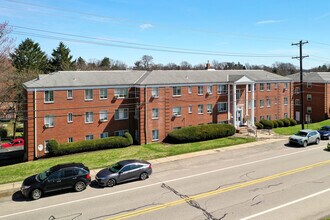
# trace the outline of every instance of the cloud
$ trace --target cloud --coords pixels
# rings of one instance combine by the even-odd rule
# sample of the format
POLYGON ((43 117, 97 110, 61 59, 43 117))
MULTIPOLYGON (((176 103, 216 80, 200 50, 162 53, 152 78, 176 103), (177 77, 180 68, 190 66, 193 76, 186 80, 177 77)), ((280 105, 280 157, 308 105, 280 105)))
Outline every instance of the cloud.
POLYGON ((139 27, 144 30, 147 29, 155 27, 151 24, 146 23, 139 26, 139 27))
POLYGON ((280 23, 284 21, 282 20, 264 20, 256 22, 257 25, 269 24, 280 23))

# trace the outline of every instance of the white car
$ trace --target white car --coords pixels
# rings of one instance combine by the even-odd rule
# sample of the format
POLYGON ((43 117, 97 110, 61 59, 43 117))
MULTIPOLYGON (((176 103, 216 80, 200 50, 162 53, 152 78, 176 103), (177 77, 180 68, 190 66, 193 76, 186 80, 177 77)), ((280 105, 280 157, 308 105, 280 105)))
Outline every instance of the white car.
POLYGON ((298 144, 298 145, 306 147, 307 145, 312 143, 319 144, 321 137, 320 139, 320 134, 318 131, 314 130, 313 130, 303 129, 305 130, 300 130, 299 132, 289 137, 289 143, 292 144, 298 144))

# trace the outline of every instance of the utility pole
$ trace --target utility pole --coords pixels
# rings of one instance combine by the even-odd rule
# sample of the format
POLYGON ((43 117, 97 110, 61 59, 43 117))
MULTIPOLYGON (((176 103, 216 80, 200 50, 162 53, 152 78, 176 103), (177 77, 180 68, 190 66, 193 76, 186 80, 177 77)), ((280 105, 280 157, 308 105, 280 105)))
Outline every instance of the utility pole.
POLYGON ((299 43, 292 43, 292 47, 294 45, 299 45, 300 52, 300 56, 298 57, 292 57, 292 59, 299 59, 300 61, 300 85, 301 103, 301 111, 300 120, 302 124, 302 129, 304 129, 305 120, 304 107, 304 100, 303 83, 303 69, 302 62, 303 58, 310 57, 307 55, 308 56, 303 56, 302 53, 302 46, 307 43, 308 43, 308 41, 304 41, 300 40, 299 43))

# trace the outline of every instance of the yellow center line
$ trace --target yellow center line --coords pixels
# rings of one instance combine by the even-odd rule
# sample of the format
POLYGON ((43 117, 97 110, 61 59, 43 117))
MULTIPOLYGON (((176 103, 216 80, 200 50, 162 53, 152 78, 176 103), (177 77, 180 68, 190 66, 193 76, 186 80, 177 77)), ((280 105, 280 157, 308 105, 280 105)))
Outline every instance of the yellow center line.
POLYGON ((325 161, 309 165, 291 170, 279 173, 261 178, 242 183, 208 192, 195 195, 190 197, 186 199, 181 199, 174 201, 166 203, 160 205, 156 205, 151 207, 139 210, 134 211, 109 218, 108 220, 114 220, 125 219, 136 216, 166 208, 182 204, 187 202, 188 201, 200 199, 215 195, 226 192, 245 187, 264 182, 282 177, 297 173, 308 170, 314 168, 330 164, 330 159, 325 161))

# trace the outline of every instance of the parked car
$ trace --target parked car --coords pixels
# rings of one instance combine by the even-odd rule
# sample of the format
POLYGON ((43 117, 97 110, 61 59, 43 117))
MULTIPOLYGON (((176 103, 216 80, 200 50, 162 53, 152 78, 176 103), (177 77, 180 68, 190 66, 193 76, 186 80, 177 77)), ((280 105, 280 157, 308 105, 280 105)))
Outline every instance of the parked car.
POLYGON ((319 144, 320 140, 320 135, 317 130, 313 130, 303 129, 305 130, 301 130, 297 133, 289 137, 289 143, 292 144, 297 144, 306 147, 307 145, 312 143, 319 144))
POLYGON ((322 127, 317 131, 321 134, 320 135, 321 139, 325 139, 329 140, 330 138, 330 126, 324 126, 322 127))
POLYGON ((67 164, 60 164, 53 167, 39 174, 31 176, 25 179, 21 187, 21 191, 24 196, 31 199, 36 200, 40 198, 44 194, 49 192, 72 188, 78 192, 85 190, 87 185, 89 185, 91 181, 90 172, 88 168, 81 163, 69 163, 67 164))
POLYGON ((20 138, 17 138, 7 143, 5 143, 1 144, 1 148, 17 147, 21 147, 23 146, 24 148, 24 139, 20 138))
POLYGON ((146 161, 140 160, 124 160, 114 164, 108 168, 103 169, 97 173, 95 178, 97 183, 101 186, 105 186, 112 187, 118 183, 120 183, 132 180, 139 179, 144 180, 148 178, 151 174, 152 172, 152 167, 150 163, 146 161))

